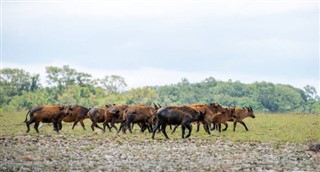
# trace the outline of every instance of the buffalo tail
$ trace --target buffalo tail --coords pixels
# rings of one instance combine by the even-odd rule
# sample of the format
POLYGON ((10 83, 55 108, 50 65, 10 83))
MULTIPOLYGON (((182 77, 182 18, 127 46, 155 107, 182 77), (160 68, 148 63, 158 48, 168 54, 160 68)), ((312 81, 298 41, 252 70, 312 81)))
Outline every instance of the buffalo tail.
POLYGON ((31 110, 31 109, 27 112, 26 117, 26 118, 24 122, 25 124, 27 121, 27 117, 29 114, 31 110))

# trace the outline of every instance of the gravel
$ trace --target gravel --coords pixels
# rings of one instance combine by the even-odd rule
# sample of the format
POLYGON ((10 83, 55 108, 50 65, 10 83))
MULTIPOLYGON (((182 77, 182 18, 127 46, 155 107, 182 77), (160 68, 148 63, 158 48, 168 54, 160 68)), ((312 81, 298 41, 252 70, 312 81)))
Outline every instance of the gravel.
POLYGON ((190 139, 156 140, 136 138, 127 138, 123 136, 105 137, 101 136, 68 137, 61 135, 52 136, 48 135, 42 135, 36 136, 25 135, 21 136, 4 136, 0 137, 1 150, 0 155, 0 171, 138 171, 242 171, 320 171, 320 153, 309 148, 309 144, 295 143, 279 143, 239 142, 232 142, 220 139, 214 141, 203 139, 190 139))

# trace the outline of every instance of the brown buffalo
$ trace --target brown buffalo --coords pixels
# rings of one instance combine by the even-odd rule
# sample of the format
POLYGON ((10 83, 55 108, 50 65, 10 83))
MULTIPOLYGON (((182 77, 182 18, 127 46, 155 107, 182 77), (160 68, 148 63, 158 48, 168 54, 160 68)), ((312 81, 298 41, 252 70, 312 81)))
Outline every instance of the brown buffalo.
POLYGON ((208 104, 194 104, 190 105, 190 107, 195 109, 203 113, 205 112, 205 114, 203 120, 198 122, 197 129, 197 133, 199 130, 200 123, 199 122, 203 123, 205 131, 209 134, 211 134, 209 127, 214 121, 214 116, 221 113, 225 112, 225 110, 220 104, 216 103, 212 103, 208 104))
POLYGON ((37 133, 39 133, 38 127, 40 122, 45 123, 53 123, 54 129, 58 134, 60 132, 58 131, 62 128, 62 124, 60 127, 59 125, 64 118, 70 113, 68 108, 65 106, 53 105, 51 105, 47 106, 37 106, 28 111, 27 115, 26 113, 26 118, 24 122, 26 123, 27 129, 27 134, 30 130, 30 129, 29 125, 35 122, 34 127, 37 133), (27 117, 29 114, 30 118, 28 122, 27 120, 27 117))
POLYGON ((228 127, 227 121, 231 118, 232 118, 236 117, 234 116, 235 108, 233 107, 224 107, 225 111, 220 112, 222 113, 217 113, 217 114, 213 116, 212 121, 214 125, 214 128, 217 127, 218 131, 221 132, 221 124, 224 124, 225 125, 225 129, 224 127, 223 131, 226 131, 228 127))
POLYGON ((104 132, 105 130, 106 125, 109 129, 110 132, 111 130, 111 128, 116 128, 114 129, 118 130, 116 126, 115 127, 115 123, 122 123, 123 121, 123 114, 125 110, 130 106, 127 105, 115 105, 111 106, 107 109, 106 110, 104 114, 104 119, 103 128, 104 132), (111 127, 107 124, 110 123, 111 123, 111 127))
POLYGON ((247 132, 248 130, 248 129, 246 125, 243 121, 246 117, 256 118, 255 117, 255 115, 254 115, 252 107, 251 106, 249 107, 239 108, 235 108, 234 117, 233 119, 229 120, 229 121, 233 120, 234 125, 233 126, 233 131, 235 131, 236 126, 237 122, 238 122, 244 126, 247 132))
MULTIPOLYGON (((105 121, 105 113, 106 111, 109 107, 109 105, 105 105, 105 107, 101 108, 91 108, 87 113, 87 115, 92 122, 92 123, 91 127, 94 132, 94 127, 96 127, 104 131, 105 130, 96 123, 101 123, 105 121)), ((107 127, 110 128, 110 126, 107 127)))
POLYGON ((74 105, 67 107, 70 108, 71 112, 70 114, 66 116, 63 120, 65 122, 74 122, 72 128, 73 130, 74 128, 79 121, 80 123, 84 130, 85 130, 85 127, 83 121, 88 118, 87 114, 89 110, 89 109, 82 106, 77 105, 74 105))
POLYGON ((153 120, 154 116, 153 115, 155 111, 155 109, 148 106, 142 105, 133 105, 135 106, 130 106, 124 111, 123 116, 123 121, 118 131, 118 134, 121 130, 122 129, 129 128, 129 130, 132 134, 132 131, 130 126, 135 123, 139 124, 141 126, 141 130, 142 132, 147 128, 148 128, 150 132, 153 124, 153 120))

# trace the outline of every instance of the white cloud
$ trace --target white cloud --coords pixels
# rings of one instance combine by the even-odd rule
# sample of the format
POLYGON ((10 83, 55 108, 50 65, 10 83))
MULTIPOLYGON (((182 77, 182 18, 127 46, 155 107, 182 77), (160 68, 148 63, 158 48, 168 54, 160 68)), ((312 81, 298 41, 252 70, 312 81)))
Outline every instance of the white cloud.
POLYGON ((153 1, 128 1, 124 0, 116 1, 52 1, 16 3, 3 2, 3 27, 6 40, 5 62, 2 67, 15 67, 24 69, 31 73, 40 73, 42 82, 45 82, 45 66, 61 66, 67 64, 81 72, 87 72, 98 78, 108 75, 115 74, 123 76, 130 87, 138 87, 148 85, 160 85, 176 83, 185 78, 192 82, 199 82, 207 77, 212 76, 219 80, 239 80, 246 83, 257 81, 267 81, 288 84, 301 88, 308 84, 320 89, 319 82, 313 72, 311 79, 301 79, 301 76, 294 78, 301 73, 308 78, 311 74, 300 68, 292 68, 290 78, 283 73, 288 72, 285 67, 292 65, 292 59, 302 59, 309 63, 315 61, 314 43, 310 44, 294 38, 298 35, 308 40, 314 40, 314 33, 306 34, 310 29, 298 29, 291 23, 296 23, 295 19, 309 21, 312 25, 297 22, 300 27, 313 28, 315 17, 310 22, 303 12, 319 8, 319 1, 233 1, 197 1, 193 0, 153 1), (191 69, 192 64, 187 66, 193 60, 211 58, 219 59, 217 68, 212 68, 217 72, 199 72, 202 68, 191 69), (164 56, 163 61, 175 61, 169 70, 164 69, 165 62, 152 69, 152 63, 144 64, 138 60, 149 59, 153 56, 157 58, 164 56), (256 67, 248 72, 238 71, 230 69, 239 66, 241 60, 256 67), (120 70, 95 68, 97 64, 107 63, 111 59, 120 70), (121 57, 120 62, 136 59, 134 69, 125 69, 125 65, 118 64, 121 57), (85 64, 87 59, 78 60, 78 64, 73 66, 72 60, 84 54, 91 61, 90 65, 85 64), (185 60, 182 66, 174 65, 189 54, 192 59, 185 60), (277 72, 272 73, 268 71, 261 73, 259 64, 277 72), (28 65, 19 63, 20 58, 31 58, 28 65), (280 66, 283 71, 272 68, 278 60, 282 59, 280 66), (193 72, 182 72, 183 68, 188 68, 193 72), (64 62, 59 62, 55 56, 66 57, 60 59, 64 62), (40 61, 44 59, 42 64, 30 64, 40 61), (290 12, 290 18, 283 15, 290 12), (282 18, 273 26, 277 18, 282 18), (264 16, 271 16, 270 18, 262 18, 264 16), (48 64, 52 59, 57 60, 48 64), (265 23, 263 19, 270 19, 265 23), (16 63, 12 62, 15 57, 16 63), (254 59, 260 57, 265 59, 254 59), (42 39, 36 37, 40 35, 42 39), (283 19, 284 23, 280 26, 283 19), (286 34, 287 30, 291 33, 286 34))
POLYGON ((311 8, 315 8, 319 3, 316 1, 268 1, 263 0, 253 1, 239 1, 229 0, 223 1, 219 0, 213 1, 181 0, 164 1, 156 0, 152 0, 148 1, 144 0, 128 1, 129 0, 106 1, 53 1, 33 1, 9 3, 9 1, 4 2, 4 9, 10 6, 11 13, 22 18, 21 13, 38 18, 52 16, 61 16, 67 18, 71 17, 92 18, 90 17, 107 18, 115 20, 122 18, 158 18, 158 17, 170 19, 174 16, 181 18, 189 17, 214 15, 217 16, 235 16, 239 17, 244 16, 270 15, 300 10, 307 10, 311 8))

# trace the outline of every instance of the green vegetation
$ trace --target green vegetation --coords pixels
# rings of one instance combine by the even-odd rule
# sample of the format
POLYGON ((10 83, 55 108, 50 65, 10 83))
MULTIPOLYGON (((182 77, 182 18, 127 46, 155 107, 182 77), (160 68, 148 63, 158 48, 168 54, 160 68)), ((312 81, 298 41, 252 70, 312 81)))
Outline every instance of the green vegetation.
POLYGON ((88 107, 98 107, 107 104, 143 104, 150 105, 154 102, 164 105, 182 105, 196 103, 201 103, 218 102, 225 106, 252 106, 255 112, 287 112, 320 113, 320 99, 314 87, 306 85, 303 90, 289 85, 276 84, 265 82, 257 82, 249 84, 245 84, 238 81, 219 81, 212 77, 207 78, 201 82, 197 83, 191 83, 185 78, 176 84, 161 86, 152 86, 125 90, 127 85, 123 77, 115 75, 107 75, 101 79, 94 78, 89 74, 77 71, 66 65, 60 68, 51 66, 46 67, 46 75, 48 86, 44 87, 40 84, 39 74, 31 74, 21 69, 14 69, 6 68, 1 70, 0 81, 1 94, 0 101, 0 111, 17 111, 29 109, 38 105, 63 104, 76 104, 88 107))
MULTIPOLYGON (((242 125, 237 125, 236 132, 232 132, 233 124, 229 122, 229 127, 227 131, 219 133, 213 130, 212 135, 207 135, 201 126, 200 133, 195 133, 196 125, 193 125, 193 131, 190 139, 206 139, 211 140, 222 139, 232 141, 244 141, 267 142, 276 142, 307 143, 311 141, 320 141, 320 115, 300 114, 257 114, 255 119, 249 118, 244 120, 250 130, 247 132, 242 125)), ((63 123, 63 127, 60 134, 57 134, 53 129, 52 125, 44 124, 40 129, 40 135, 44 135, 56 137, 72 137, 79 138, 84 137, 90 139, 99 139, 105 137, 111 137, 116 141, 120 141, 130 139, 138 140, 151 139, 151 133, 146 132, 140 134, 138 126, 134 126, 134 133, 130 134, 128 131, 126 135, 122 133, 116 134, 115 129, 111 132, 107 131, 103 133, 98 129, 94 132, 90 129, 91 121, 88 119, 84 121, 87 130, 83 130, 79 123, 73 131, 71 128, 73 123, 63 123)), ((24 122, 26 111, 22 111, 20 112, 6 112, 1 114, 0 119, 0 130, 1 136, 10 136, 27 135, 38 136, 38 135, 33 128, 32 124, 30 134, 25 134, 26 126, 24 122)), ((180 126, 172 136, 171 131, 167 126, 167 133, 172 140, 181 140, 181 131, 180 126)), ((157 133, 155 139, 164 139, 163 133, 157 133)), ((91 149, 91 147, 87 147, 84 149, 91 149)))

